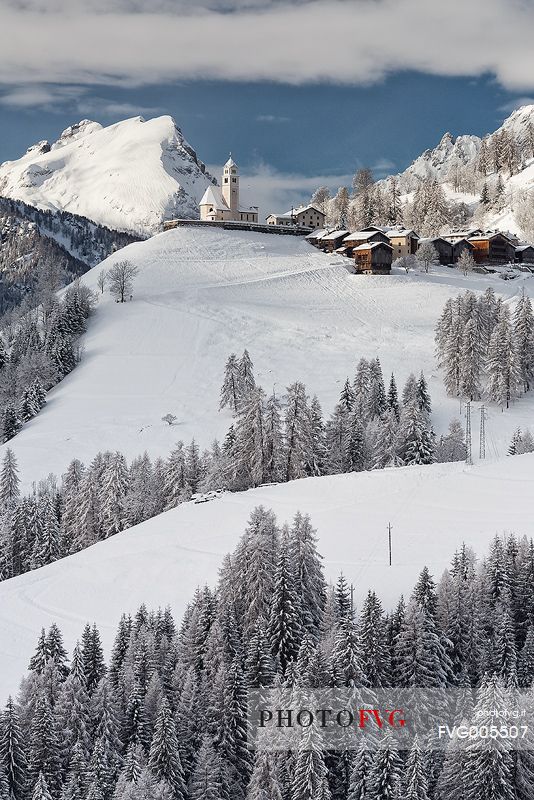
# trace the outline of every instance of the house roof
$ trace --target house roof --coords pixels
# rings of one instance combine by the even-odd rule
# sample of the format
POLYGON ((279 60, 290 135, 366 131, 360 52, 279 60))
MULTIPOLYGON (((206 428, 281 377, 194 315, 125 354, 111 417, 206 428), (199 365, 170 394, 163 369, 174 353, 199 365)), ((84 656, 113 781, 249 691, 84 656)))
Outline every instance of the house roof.
POLYGON ((307 239, 316 239, 323 238, 325 234, 329 233, 328 229, 318 229, 304 237, 307 239))
POLYGON ((211 185, 206 189, 200 201, 199 205, 209 205, 218 210, 228 210, 229 208, 224 199, 220 187, 211 185))
POLYGON ((516 251, 520 252, 524 251, 528 249, 533 249, 534 251, 534 245, 530 244, 522 244, 524 245, 519 245, 515 247, 516 251))
POLYGON ((358 231, 350 233, 346 236, 344 241, 353 239, 357 240, 361 239, 362 240, 367 240, 375 236, 378 232, 384 235, 382 231, 374 229, 370 231, 358 231))
POLYGON ((474 241, 489 240, 494 238, 498 236, 503 238, 507 240, 511 244, 512 244, 507 236, 503 233, 499 231, 492 232, 488 232, 483 234, 477 235, 471 235, 468 237, 470 241, 474 241))
POLYGON ((426 243, 443 242, 452 247, 452 242, 451 242, 447 239, 443 237, 426 237, 419 240, 420 245, 424 243, 426 243))
POLYGON ((385 247, 393 251, 393 247, 391 245, 384 242, 369 242, 371 243, 362 244, 354 248, 354 251, 372 250, 373 249, 380 246, 385 247))
POLYGON ((386 231, 387 238, 405 237, 410 236, 415 237, 419 239, 419 235, 412 229, 390 229, 386 231))
POLYGON ((348 234, 348 231, 344 230, 337 230, 325 235, 326 236, 320 237, 324 240, 333 240, 339 238, 348 234))

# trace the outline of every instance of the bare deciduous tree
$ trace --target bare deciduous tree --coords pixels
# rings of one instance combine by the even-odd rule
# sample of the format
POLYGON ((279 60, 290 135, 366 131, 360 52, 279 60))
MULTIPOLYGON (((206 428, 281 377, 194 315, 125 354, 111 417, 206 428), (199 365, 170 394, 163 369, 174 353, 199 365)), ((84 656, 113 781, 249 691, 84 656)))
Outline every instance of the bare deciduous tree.
POLYGON ((133 281, 139 270, 132 262, 126 260, 115 263, 110 269, 108 273, 109 284, 111 294, 116 298, 117 302, 124 303, 128 295, 131 295, 133 287, 133 281))
POLYGON ((106 270, 105 269, 101 269, 98 276, 97 281, 97 285, 103 295, 107 281, 108 275, 108 274, 106 270))

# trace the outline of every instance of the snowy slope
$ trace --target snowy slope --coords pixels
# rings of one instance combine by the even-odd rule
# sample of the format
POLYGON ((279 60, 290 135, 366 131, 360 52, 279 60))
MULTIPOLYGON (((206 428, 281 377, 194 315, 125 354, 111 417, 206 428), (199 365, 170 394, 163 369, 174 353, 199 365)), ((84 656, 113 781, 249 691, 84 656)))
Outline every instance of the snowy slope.
MULTIPOLYGON (((317 393, 326 414, 331 414, 346 377, 354 375, 358 358, 380 356, 386 378, 393 370, 401 386, 411 371, 424 370, 429 380, 435 411, 433 418, 437 431, 445 430, 451 418, 460 414, 458 401, 445 397, 442 378, 435 368, 433 330, 446 299, 469 287, 479 292, 491 285, 512 303, 523 287, 533 293, 534 279, 526 274, 513 281, 475 275, 466 278, 448 267, 429 275, 358 276, 350 272, 350 260, 317 251, 298 237, 183 227, 128 246, 102 264, 129 257, 140 269, 131 303, 115 304, 107 294, 102 298, 85 337, 82 363, 48 395, 48 406, 9 443, 17 455, 25 486, 51 472, 61 474, 74 456, 88 463, 98 450, 119 449, 130 459, 146 450, 152 455, 167 455, 178 438, 188 442, 195 436, 201 447, 209 447, 214 437, 223 437, 232 419, 228 411, 218 411, 220 385, 227 356, 248 347, 255 363, 257 381, 267 390, 282 394, 289 383, 302 379, 311 394, 317 393), (160 418, 169 411, 178 417, 177 424, 169 428, 160 418)), ((488 423, 491 453, 505 454, 514 428, 533 424, 534 397, 524 397, 506 414, 491 408, 488 423)), ((85 274, 83 281, 95 288, 100 266, 85 274)))
POLYGON ((215 582, 223 554, 234 548, 252 509, 260 504, 274 509, 280 523, 291 518, 298 509, 309 513, 318 532, 328 578, 335 579, 341 570, 353 585, 358 608, 368 588, 374 587, 388 609, 395 603, 400 592, 408 594, 425 563, 437 579, 450 562, 453 552, 465 541, 483 556, 493 535, 507 531, 532 536, 532 497, 534 493, 534 454, 468 467, 462 464, 435 465, 302 480, 225 496, 206 505, 186 504, 59 562, 0 584, 0 701, 14 691, 32 653, 41 627, 57 622, 64 633, 67 645, 71 650, 86 621, 97 622, 108 651, 121 613, 134 611, 143 601, 151 608, 169 604, 179 617, 197 586, 215 582), (392 522, 393 567, 387 565, 387 522, 392 522))
POLYGON ((178 216, 198 216, 198 202, 205 189, 213 180, 170 116, 163 116, 146 121, 139 117, 126 120, 104 128, 98 123, 85 120, 67 129, 55 143, 42 142, 32 147, 20 159, 0 164, 0 194, 42 208, 69 211, 115 229, 150 234, 158 230, 163 220, 178 216))

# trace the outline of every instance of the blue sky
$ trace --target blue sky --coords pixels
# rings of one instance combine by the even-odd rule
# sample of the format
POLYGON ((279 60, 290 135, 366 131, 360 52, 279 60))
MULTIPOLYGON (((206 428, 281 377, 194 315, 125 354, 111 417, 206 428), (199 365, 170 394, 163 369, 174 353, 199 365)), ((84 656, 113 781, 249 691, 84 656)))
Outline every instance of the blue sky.
POLYGON ((445 3, 422 0, 195 0, 17 0, 0 0, 0 26, 4 34, 0 51, 0 161, 18 157, 30 145, 41 139, 55 140, 63 128, 85 117, 107 124, 139 113, 145 116, 171 113, 202 160, 217 169, 230 149, 256 192, 260 184, 282 203, 293 194, 297 200, 321 182, 334 187, 347 182, 358 166, 372 166, 378 177, 403 169, 423 150, 436 144, 444 132, 484 134, 495 129, 512 108, 534 97, 533 0, 449 0, 445 3))

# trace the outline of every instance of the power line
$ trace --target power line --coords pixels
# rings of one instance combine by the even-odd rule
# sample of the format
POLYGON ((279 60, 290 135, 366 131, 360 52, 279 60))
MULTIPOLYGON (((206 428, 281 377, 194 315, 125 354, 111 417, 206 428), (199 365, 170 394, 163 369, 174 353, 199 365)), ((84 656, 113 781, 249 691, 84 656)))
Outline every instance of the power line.
POLYGON ((480 431, 479 454, 479 458, 482 460, 486 458, 486 433, 485 424, 486 416, 485 405, 483 404, 480 410, 481 414, 480 417, 480 431))
POLYGON ((466 458, 466 464, 471 465, 473 464, 472 453, 472 440, 471 417, 471 403, 469 400, 466 404, 466 451, 467 449, 466 458))

